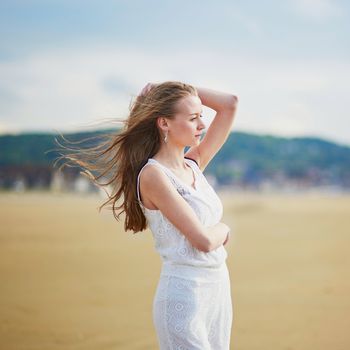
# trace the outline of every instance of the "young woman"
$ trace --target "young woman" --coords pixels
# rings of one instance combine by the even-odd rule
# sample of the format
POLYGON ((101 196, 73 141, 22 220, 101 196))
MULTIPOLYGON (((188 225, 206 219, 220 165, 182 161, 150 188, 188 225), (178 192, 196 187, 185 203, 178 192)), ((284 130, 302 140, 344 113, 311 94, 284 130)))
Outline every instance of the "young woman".
POLYGON ((153 317, 159 343, 160 349, 229 349, 232 318, 232 309, 229 276, 225 262, 227 255, 223 245, 227 242, 230 228, 220 221, 222 216, 222 203, 206 180, 202 172, 224 143, 230 131, 236 110, 237 98, 231 95, 178 83, 169 82, 158 85, 149 84, 141 91, 140 103, 159 103, 159 112, 154 115, 157 129, 161 136, 159 147, 150 156, 138 175, 137 190, 138 198, 153 234, 157 249, 163 260, 161 274, 153 304, 153 317), (214 109, 217 113, 204 138, 200 141, 205 126, 201 119, 202 104, 214 109), (185 146, 190 146, 189 150, 184 154, 185 146))
POLYGON ((232 307, 229 274, 226 264, 227 253, 224 247, 229 238, 230 228, 221 221, 223 210, 221 201, 203 174, 204 169, 222 146, 229 135, 236 111, 237 96, 178 82, 170 81, 159 84, 148 84, 144 87, 131 108, 123 131, 109 138, 106 142, 77 155, 70 154, 68 158, 85 169, 92 179, 100 186, 112 186, 113 192, 105 204, 111 203, 114 214, 118 221, 121 213, 125 212, 125 230, 141 231, 149 227, 153 235, 156 248, 162 259, 162 269, 153 304, 153 318, 160 349, 181 349, 220 350, 229 349, 232 320, 232 307), (202 140, 205 126, 201 118, 202 104, 216 111, 216 115, 202 140), (119 207, 115 204, 122 196, 123 200, 119 207), (104 177, 105 183, 98 182, 104 177), (183 151, 189 146, 188 152, 183 151))

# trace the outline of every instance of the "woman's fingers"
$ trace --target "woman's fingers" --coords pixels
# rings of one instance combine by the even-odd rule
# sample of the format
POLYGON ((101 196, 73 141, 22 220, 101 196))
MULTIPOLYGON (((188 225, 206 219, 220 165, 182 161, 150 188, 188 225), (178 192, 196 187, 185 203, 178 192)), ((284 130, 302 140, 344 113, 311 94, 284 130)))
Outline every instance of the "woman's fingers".
POLYGON ((141 91, 140 95, 144 95, 147 94, 148 90, 149 92, 150 87, 150 83, 147 83, 143 88, 141 91))
POLYGON ((140 94, 141 95, 146 95, 152 88, 153 87, 156 85, 152 83, 147 83, 143 88, 140 94))
POLYGON ((138 94, 141 96, 143 96, 144 95, 146 90, 145 91, 146 87, 147 86, 143 87, 140 93, 138 94))
POLYGON ((224 240, 223 245, 226 245, 229 240, 230 236, 230 230, 227 234, 225 241, 224 240))
POLYGON ((145 93, 148 93, 152 87, 152 84, 150 83, 148 83, 145 88, 145 93))

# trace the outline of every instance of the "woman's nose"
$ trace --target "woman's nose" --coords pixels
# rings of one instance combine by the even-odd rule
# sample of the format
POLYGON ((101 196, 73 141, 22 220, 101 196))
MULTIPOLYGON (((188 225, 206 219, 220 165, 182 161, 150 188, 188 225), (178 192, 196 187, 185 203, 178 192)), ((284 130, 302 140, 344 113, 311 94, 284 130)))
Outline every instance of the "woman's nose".
POLYGON ((199 126, 199 128, 200 130, 205 128, 206 127, 205 123, 201 120, 200 119, 201 122, 199 126))

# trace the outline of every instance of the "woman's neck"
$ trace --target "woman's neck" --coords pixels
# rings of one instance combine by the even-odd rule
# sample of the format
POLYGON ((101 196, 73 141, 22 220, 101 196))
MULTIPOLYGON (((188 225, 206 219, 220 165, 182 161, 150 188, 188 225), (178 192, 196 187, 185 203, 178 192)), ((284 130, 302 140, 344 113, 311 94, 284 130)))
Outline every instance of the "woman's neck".
POLYGON ((186 164, 184 160, 184 148, 178 148, 162 147, 153 157, 151 157, 160 162, 164 165, 172 169, 178 169, 178 170, 187 168, 186 164))

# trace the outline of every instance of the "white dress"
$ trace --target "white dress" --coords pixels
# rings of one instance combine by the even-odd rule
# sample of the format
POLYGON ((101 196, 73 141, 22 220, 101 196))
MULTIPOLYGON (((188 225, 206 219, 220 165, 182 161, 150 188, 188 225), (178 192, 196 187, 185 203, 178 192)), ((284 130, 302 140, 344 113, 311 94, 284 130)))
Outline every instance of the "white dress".
POLYGON ((214 250, 207 253, 200 251, 192 246, 188 240, 159 210, 152 210, 144 207, 139 195, 139 183, 140 175, 145 166, 152 164, 160 167, 169 178, 180 194, 189 204, 205 227, 214 225, 221 221, 223 210, 221 201, 194 160, 185 157, 185 161, 192 169, 195 176, 195 188, 187 184, 180 179, 169 169, 154 159, 150 157, 138 174, 137 185, 137 194, 139 203, 143 211, 154 238, 155 248, 160 255, 163 262, 159 281, 153 303, 153 319, 158 339, 160 350, 166 350, 175 349, 228 350, 230 346, 230 337, 232 321, 232 306, 229 274, 226 264, 227 253, 223 245, 214 250))

